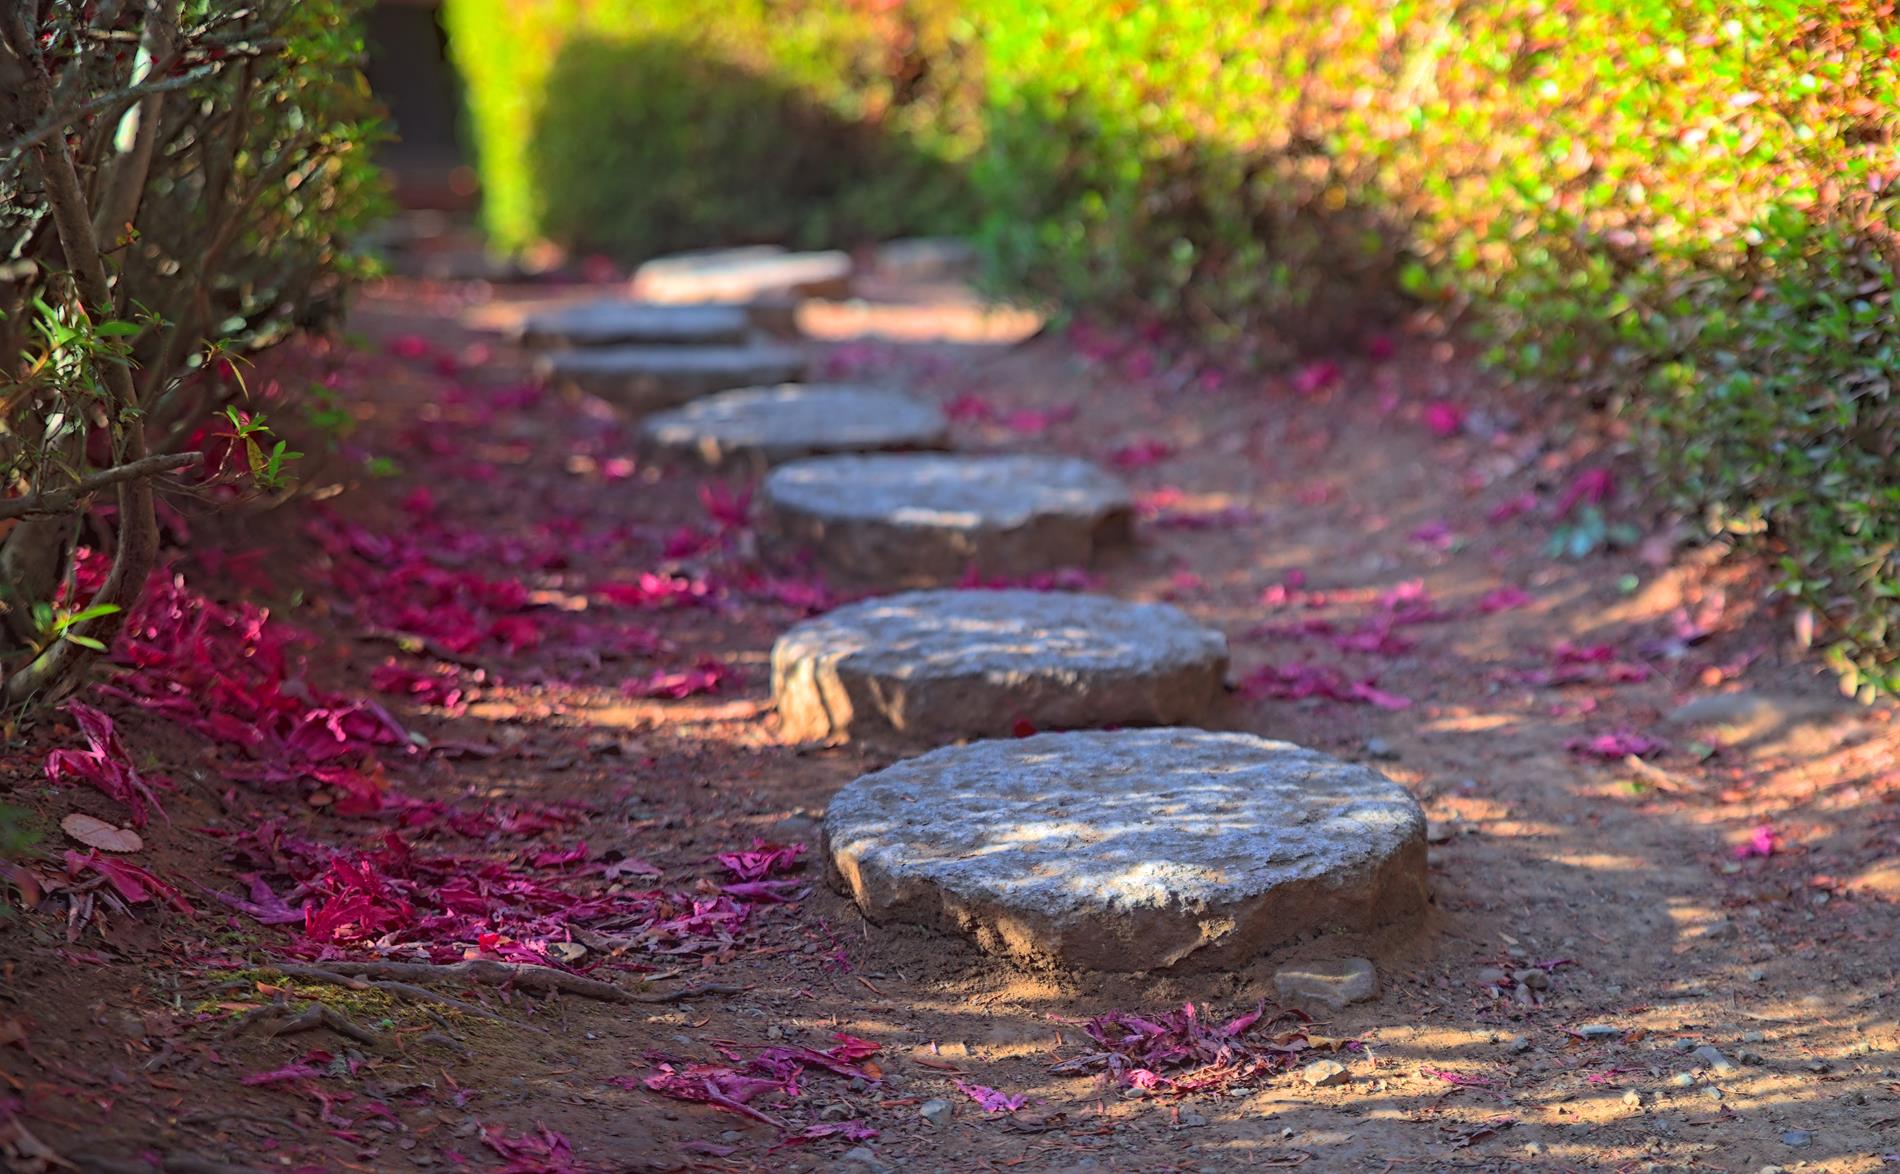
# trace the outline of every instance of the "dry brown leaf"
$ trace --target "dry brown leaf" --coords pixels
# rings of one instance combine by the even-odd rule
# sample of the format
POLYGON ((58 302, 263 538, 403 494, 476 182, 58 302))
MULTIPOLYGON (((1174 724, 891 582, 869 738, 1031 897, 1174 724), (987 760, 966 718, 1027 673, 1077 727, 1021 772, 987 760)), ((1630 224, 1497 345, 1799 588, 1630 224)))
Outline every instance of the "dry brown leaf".
POLYGON ((109 852, 126 853, 139 851, 143 846, 142 838, 135 832, 82 813, 72 813, 61 820, 61 827, 69 836, 90 847, 109 852))

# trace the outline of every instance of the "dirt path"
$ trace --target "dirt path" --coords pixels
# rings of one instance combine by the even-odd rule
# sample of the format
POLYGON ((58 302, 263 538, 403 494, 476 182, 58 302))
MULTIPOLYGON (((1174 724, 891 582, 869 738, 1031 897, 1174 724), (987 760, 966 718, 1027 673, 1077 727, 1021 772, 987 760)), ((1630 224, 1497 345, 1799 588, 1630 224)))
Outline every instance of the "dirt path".
MULTIPOLYGON (((21 1169, 56 1168, 34 1145, 89 1169, 1024 1169, 1874 1169, 1900 1158, 1894 931, 1900 907, 1900 781, 1888 713, 1847 707, 1793 650, 1791 619, 1763 603, 1763 585, 1647 528, 1634 548, 1567 560, 1543 549, 1597 497, 1612 521, 1646 522, 1617 474, 1614 435, 1569 431, 1557 447, 1525 405, 1486 391, 1450 349, 1420 342, 1267 381, 1172 368, 1148 345, 1087 332, 1015 346, 851 341, 824 348, 831 374, 900 379, 949 404, 963 449, 1067 451, 1117 465, 1145 496, 1141 546, 1088 581, 1117 596, 1170 599, 1229 633, 1236 685, 1224 723, 1376 764, 1416 792, 1435 822, 1430 918, 1378 941, 1324 938, 1232 974, 1139 979, 1017 971, 953 940, 866 923, 823 883, 809 848, 828 794, 881 760, 779 742, 766 693, 765 654, 779 629, 820 604, 820 586, 751 564, 742 486, 641 467, 612 413, 528 390, 521 355, 459 325, 466 289, 389 284, 356 319, 369 350, 304 360, 365 423, 310 481, 336 488, 211 534, 153 641, 189 661, 125 665, 99 696, 139 770, 175 783, 134 862, 180 891, 141 900, 99 869, 52 860, 25 875, 45 899, 0 931, 0 1148, 21 1169), (1354 1081, 1316 1089, 1289 1075, 1214 1095, 1133 1094, 1048 1068, 1087 1049, 1082 1021, 1115 1009, 1158 1018, 1191 1000, 1212 1019, 1271 1001, 1277 964, 1358 955, 1378 959, 1385 993, 1306 1030, 1340 1045, 1354 1081), (670 998, 708 983, 733 990, 640 1005, 449 982, 458 1007, 262 970, 421 952, 436 962, 535 959, 574 924, 587 930, 557 956, 627 989, 670 998), (704 1093, 693 1063, 734 1069, 777 1048, 836 1049, 840 1032, 878 1050, 804 1068, 797 1097, 756 1101, 774 1123, 651 1090, 704 1093), (229 674, 263 673, 229 704, 209 677, 161 698, 154 683, 236 651, 229 674), (1667 720, 1685 701, 1739 691, 1716 728, 1667 720), (987 1113, 957 1082, 1026 1098, 1018 1111, 987 1113), (272 1036, 316 997, 338 1022, 272 1036), (206 598, 270 606, 269 620, 216 612, 206 598), (1548 988, 1518 991, 1502 976, 1540 964, 1548 988), (1686 1050, 1705 1044, 1735 1066, 1718 1072, 1686 1050), (954 1108, 941 1126, 919 1113, 934 1098, 954 1108)), ((83 786, 46 789, 45 751, 83 744, 67 718, 8 758, 0 798, 35 810, 49 830, 74 809, 123 824, 126 810, 83 786)), ((874 315, 841 308, 815 323, 850 330, 874 315)), ((965 314, 903 315, 919 333, 965 314)))

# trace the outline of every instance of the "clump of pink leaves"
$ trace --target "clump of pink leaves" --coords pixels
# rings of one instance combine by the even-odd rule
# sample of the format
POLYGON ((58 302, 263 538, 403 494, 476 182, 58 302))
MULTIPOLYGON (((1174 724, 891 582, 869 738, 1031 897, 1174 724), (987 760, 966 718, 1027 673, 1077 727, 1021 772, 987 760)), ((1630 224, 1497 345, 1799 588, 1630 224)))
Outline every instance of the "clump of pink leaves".
POLYGON ((1268 1029, 1284 1021, 1302 1025, 1306 1019, 1295 1012, 1281 1012, 1267 1019, 1264 1006, 1220 1023, 1206 1022, 1193 1003, 1186 1003, 1181 1010, 1153 1019, 1115 1010, 1082 1023, 1082 1029, 1097 1049, 1051 1066, 1050 1072, 1063 1075, 1100 1073, 1114 1086, 1171 1092, 1180 1095, 1238 1087, 1281 1073, 1301 1062, 1312 1049, 1305 1031, 1300 1027, 1269 1034, 1268 1029))

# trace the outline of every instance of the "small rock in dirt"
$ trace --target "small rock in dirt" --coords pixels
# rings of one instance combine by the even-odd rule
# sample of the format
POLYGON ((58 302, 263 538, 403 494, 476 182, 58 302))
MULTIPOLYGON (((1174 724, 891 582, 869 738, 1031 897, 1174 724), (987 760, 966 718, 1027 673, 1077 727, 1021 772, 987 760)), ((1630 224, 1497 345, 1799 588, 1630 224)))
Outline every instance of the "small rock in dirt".
POLYGON ((867 1147, 860 1146, 851 1149, 842 1154, 833 1169, 838 1174, 884 1174, 891 1169, 879 1160, 874 1151, 867 1147))
POLYGON ((1692 1073, 1676 1073, 1670 1080, 1671 1085, 1678 1088, 1690 1088, 1694 1086, 1696 1081, 1692 1073))
POLYGON ((1477 980, 1480 986, 1500 986, 1507 980, 1508 976, 1504 970, 1497 968, 1482 968, 1477 973, 1477 980))
POLYGON ((1765 1042, 1766 1037, 1765 1033, 1759 1030, 1750 1030, 1742 1033, 1740 1037, 1741 1042, 1746 1043, 1760 1043, 1765 1042))
POLYGON ((1586 1024, 1579 1027, 1576 1033, 1585 1040, 1605 1040, 1619 1038, 1622 1033, 1621 1029, 1609 1024, 1586 1024))
POLYGON ((1765 969, 1757 967, 1747 969, 1744 973, 1745 979, 1752 983, 1759 983, 1765 981, 1767 974, 1765 969))
POLYGON ((1686 1053, 1693 1052, 1698 1045, 1693 1038, 1680 1037, 1673 1041, 1671 1045, 1677 1052, 1686 1053))
POLYGON ((1533 967, 1519 970, 1513 972, 1512 977, 1519 985, 1534 991, 1542 991, 1550 988, 1550 979, 1548 973, 1541 969, 1533 967))
POLYGON ((1640 1109, 1643 1103, 1641 1095, 1637 1090, 1627 1090, 1621 1099, 1626 1106, 1640 1109))
POLYGON ((938 1099, 932 1099, 923 1103, 919 1109, 920 1115, 935 1128, 944 1128, 951 1123, 953 1108, 949 1101, 938 1099))
POLYGON ((1401 756, 1384 738, 1374 737, 1366 740, 1363 747, 1368 757, 1379 760, 1396 760, 1401 756))
POLYGON ((1276 990, 1282 1000, 1293 1002, 1315 1002, 1336 1009, 1375 998, 1379 990, 1376 970, 1372 962, 1361 957, 1291 965, 1278 970, 1274 976, 1276 990))
POLYGON ((1509 1042, 1509 1050, 1516 1054, 1522 1054, 1530 1051, 1532 1047, 1531 1041, 1527 1035, 1518 1035, 1509 1042))
POLYGON ((857 1115, 855 1110, 852 1106, 842 1103, 835 1103, 822 1108, 820 1115, 822 1121, 837 1121, 849 1119, 857 1115))
POLYGON ((1457 832, 1457 826, 1453 823, 1437 821, 1428 821, 1427 828, 1427 841, 1432 844, 1444 844, 1454 838, 1457 832))
POLYGON ((1832 1066, 1827 1061, 1818 1059, 1808 1062, 1805 1066, 1807 1071, 1818 1074, 1830 1072, 1832 1066))
POLYGON ((1315 1087, 1326 1087, 1349 1083, 1350 1075, 1343 1065, 1331 1060, 1319 1060, 1306 1065, 1301 1071, 1301 1078, 1307 1083, 1315 1087))
POLYGON ((1792 1129, 1782 1132, 1780 1141, 1793 1148, 1805 1147, 1813 1142, 1815 1134, 1810 1130, 1792 1129))
POLYGON ((1173 1125, 1174 1128, 1195 1128, 1208 1126, 1209 1122, 1205 1116, 1192 1111, 1182 1110, 1173 1125))
POLYGON ((1705 1045, 1695 1048, 1692 1055, 1706 1067, 1718 1072, 1726 1073, 1735 1071, 1737 1066, 1713 1046, 1705 1045))
POLYGON ((1537 1157, 1542 1155, 1545 1147, 1539 1142, 1534 1141, 1526 1143, 1522 1148, 1525 1155, 1532 1157, 1537 1157))

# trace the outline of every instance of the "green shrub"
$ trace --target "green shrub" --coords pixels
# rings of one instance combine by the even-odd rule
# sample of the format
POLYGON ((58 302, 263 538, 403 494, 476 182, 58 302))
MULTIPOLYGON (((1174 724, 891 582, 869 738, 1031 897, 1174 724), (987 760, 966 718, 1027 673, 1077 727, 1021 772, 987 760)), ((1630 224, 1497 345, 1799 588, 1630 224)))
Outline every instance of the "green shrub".
POLYGON ((1407 298, 1431 302, 1480 331, 1503 370, 1588 390, 1625 413, 1684 508, 1779 559, 1786 591, 1824 618, 1833 660, 1855 686, 1900 688, 1900 638, 1891 637, 1900 528, 1895 480, 1896 243, 1900 220, 1900 24, 1890 0, 1000 0, 659 1, 629 6, 451 0, 452 35, 471 78, 493 229, 510 246, 540 234, 634 250, 766 238, 805 242, 954 225, 974 194, 992 275, 1073 309, 1164 316, 1206 342, 1266 360, 1342 343, 1384 324, 1407 298), (908 165, 866 164, 886 150, 908 165))
POLYGON ((36 5, 0 20, 0 289, 0 679, 0 703, 45 702, 78 684, 82 665, 108 641, 143 587, 156 550, 154 479, 199 461, 194 440, 240 387, 217 360, 260 350, 298 328, 333 320, 353 264, 342 241, 379 209, 380 188, 364 147, 377 133, 374 105, 358 67, 362 46, 355 22, 366 0, 171 0, 139 5, 36 5), (110 568, 87 608, 69 598, 82 536, 110 550, 110 568), (101 497, 117 505, 112 524, 87 532, 89 509, 101 497))
POLYGON ((452 51, 467 82, 488 230, 498 246, 514 249, 541 239, 636 260, 662 250, 761 240, 815 246, 968 228, 973 218, 958 160, 971 140, 975 114, 963 91, 938 87, 965 54, 951 0, 887 8, 833 0, 676 0, 666 3, 611 5, 558 0, 450 0, 445 10, 452 51))
POLYGON ((1438 0, 1200 4, 1185 0, 989 0, 982 37, 990 133, 974 175, 991 212, 983 235, 998 272, 1075 306, 1160 311, 1208 340, 1271 353, 1334 340, 1384 316, 1395 289, 1469 311, 1495 363, 1517 374, 1593 388, 1636 420, 1648 454, 1686 508, 1775 555, 1789 593, 1833 622, 1830 658, 1854 686, 1900 687, 1900 640, 1889 635, 1900 579, 1900 488, 1893 473, 1900 410, 1893 401, 1900 336, 1894 305, 1900 202, 1900 24, 1886 0, 1559 0, 1503 4, 1438 0))

